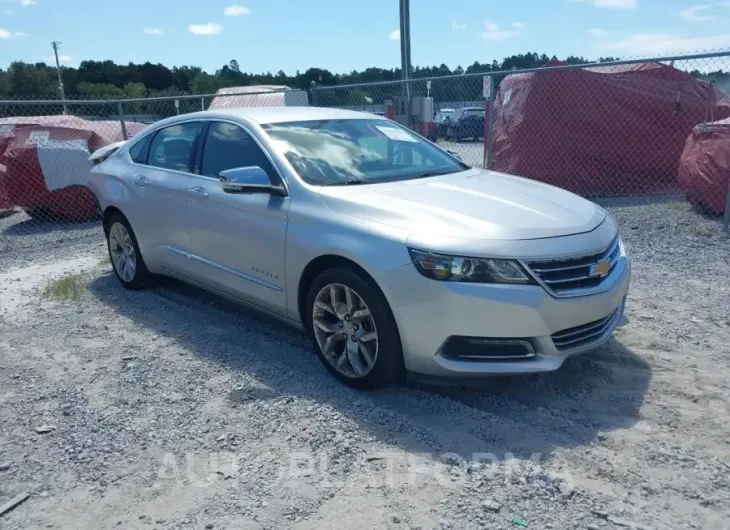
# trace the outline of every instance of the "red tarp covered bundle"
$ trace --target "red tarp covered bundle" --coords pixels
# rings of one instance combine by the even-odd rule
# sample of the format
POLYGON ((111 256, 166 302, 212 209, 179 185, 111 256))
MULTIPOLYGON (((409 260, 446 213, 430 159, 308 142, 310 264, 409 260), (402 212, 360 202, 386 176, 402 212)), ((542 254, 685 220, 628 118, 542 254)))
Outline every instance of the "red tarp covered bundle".
MULTIPOLYGON (((106 145, 123 140, 121 125, 118 121, 90 121, 67 116, 13 118, 0 120, 0 164, 5 165, 5 172, 0 174, 0 196, 4 195, 10 205, 22 207, 30 213, 54 214, 59 216, 84 219, 94 215, 96 207, 92 194, 86 187, 91 164, 88 160, 89 154, 106 145)), ((144 128, 143 124, 129 123, 126 127, 129 137, 144 128)))
POLYGON ((724 213, 730 182, 730 119, 723 120, 696 126, 687 139, 681 158, 679 168, 679 182, 691 203, 701 206, 715 213, 724 213))
POLYGON ((678 192, 677 167, 686 138, 694 126, 705 121, 730 116, 730 98, 710 85, 672 67, 656 63, 634 65, 551 71, 509 75, 501 82, 495 103, 495 128, 493 150, 493 169, 539 180, 588 196, 612 196, 678 192))

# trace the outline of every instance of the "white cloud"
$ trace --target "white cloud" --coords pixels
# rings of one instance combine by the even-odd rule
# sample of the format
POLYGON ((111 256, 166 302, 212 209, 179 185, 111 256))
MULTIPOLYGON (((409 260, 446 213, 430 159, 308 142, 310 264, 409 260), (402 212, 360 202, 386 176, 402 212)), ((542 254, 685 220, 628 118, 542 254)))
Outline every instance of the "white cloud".
POLYGON ((452 22, 451 27, 455 30, 464 30, 468 28, 467 24, 463 23, 452 22))
POLYGON ((592 5, 598 8, 617 9, 635 9, 638 4, 638 0, 569 0, 570 2, 577 3, 587 3, 592 5))
POLYGON ((224 10, 224 16, 236 16, 249 15, 252 13, 247 7, 236 4, 227 6, 224 10))
POLYGON ((509 30, 500 30, 496 23, 485 21, 484 26, 484 30, 481 34, 481 37, 486 40, 494 42, 501 41, 509 38, 513 38, 521 35, 522 31, 517 29, 509 30))
POLYGON ((526 29, 527 25, 521 22, 514 22, 513 24, 512 22, 512 27, 519 30, 526 29))
POLYGON ((28 36, 28 33, 20 31, 14 32, 12 32, 6 29, 0 29, 0 39, 8 39, 12 38, 28 36))
POLYGON ((697 22, 710 20, 716 17, 712 14, 708 14, 708 11, 711 10, 712 6, 708 4, 700 4, 702 5, 697 5, 683 9, 679 12, 679 16, 686 21, 697 22))
POLYGON ((599 28, 591 28, 587 30, 586 29, 586 33, 591 36, 597 38, 604 38, 608 36, 609 32, 603 29, 599 28))
POLYGON ((26 6, 34 5, 37 4, 37 0, 21 0, 21 5, 25 7, 26 6))
MULTIPOLYGON (((60 63, 69 63, 73 61, 72 57, 68 55, 59 55, 58 59, 60 63)), ((46 56, 48 57, 44 57, 44 61, 48 63, 52 63, 55 64, 55 57, 53 56, 46 56)))
POLYGON ((670 34, 636 34, 622 40, 605 43, 605 49, 621 51, 631 55, 654 55, 687 52, 696 52, 704 50, 713 50, 730 47, 730 33, 716 35, 686 38, 670 34))
POLYGON ((223 31, 223 27, 216 23, 210 22, 206 24, 193 24, 189 25, 189 31, 194 34, 199 35, 214 35, 218 34, 223 31))
POLYGON ((389 40, 393 41, 400 40, 400 30, 393 30, 389 35, 389 40))
POLYGON ((157 36, 162 34, 163 33, 161 29, 157 28, 144 28, 143 30, 145 34, 157 36))

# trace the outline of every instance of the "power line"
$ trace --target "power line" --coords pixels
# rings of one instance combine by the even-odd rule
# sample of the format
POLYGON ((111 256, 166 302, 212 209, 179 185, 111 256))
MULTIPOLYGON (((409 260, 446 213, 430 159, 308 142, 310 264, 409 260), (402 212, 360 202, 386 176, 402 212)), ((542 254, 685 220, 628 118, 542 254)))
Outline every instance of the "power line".
POLYGON ((61 43, 56 41, 51 42, 53 48, 56 62, 59 87, 60 94, 63 106, 63 114, 65 115, 68 113, 67 110, 65 93, 62 78, 60 63, 58 53, 58 48, 61 43))

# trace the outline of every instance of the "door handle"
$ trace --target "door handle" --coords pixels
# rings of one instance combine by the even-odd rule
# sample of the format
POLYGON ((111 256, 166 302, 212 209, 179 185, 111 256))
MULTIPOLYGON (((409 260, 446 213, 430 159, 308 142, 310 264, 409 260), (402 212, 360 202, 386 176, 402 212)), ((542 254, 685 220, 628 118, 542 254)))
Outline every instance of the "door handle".
POLYGON ((208 198, 209 195, 206 189, 200 186, 197 186, 190 189, 190 193, 198 197, 203 198, 208 198))
POLYGON ((135 186, 138 187, 145 187, 148 185, 148 181, 146 177, 142 176, 135 176, 133 180, 135 186))

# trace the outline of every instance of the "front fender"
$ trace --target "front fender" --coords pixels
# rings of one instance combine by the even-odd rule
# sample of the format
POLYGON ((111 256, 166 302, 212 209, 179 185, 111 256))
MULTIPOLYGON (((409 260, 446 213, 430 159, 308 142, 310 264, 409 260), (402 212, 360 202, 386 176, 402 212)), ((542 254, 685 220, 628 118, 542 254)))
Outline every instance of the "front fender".
POLYGON ((290 211, 286 247, 286 268, 287 314, 292 320, 299 321, 298 290, 303 272, 309 263, 322 256, 336 256, 350 260, 367 272, 378 283, 390 304, 390 295, 377 280, 382 274, 411 262, 405 243, 408 234, 406 230, 379 224, 358 218, 348 216, 329 210, 319 210, 316 217, 303 216, 290 211))

